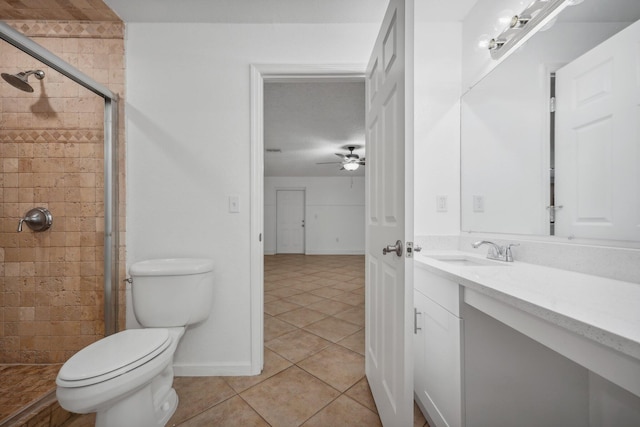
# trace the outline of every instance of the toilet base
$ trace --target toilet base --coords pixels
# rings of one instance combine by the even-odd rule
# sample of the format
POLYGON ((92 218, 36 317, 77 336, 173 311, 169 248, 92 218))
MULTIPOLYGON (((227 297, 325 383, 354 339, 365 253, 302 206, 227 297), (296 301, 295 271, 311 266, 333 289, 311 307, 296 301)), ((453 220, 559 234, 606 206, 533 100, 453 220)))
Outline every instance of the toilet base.
POLYGON ((178 398, 177 394, 173 388, 168 389, 164 394, 155 404, 151 384, 150 384, 105 410, 96 412, 96 427, 164 427, 175 412, 178 404, 178 398))

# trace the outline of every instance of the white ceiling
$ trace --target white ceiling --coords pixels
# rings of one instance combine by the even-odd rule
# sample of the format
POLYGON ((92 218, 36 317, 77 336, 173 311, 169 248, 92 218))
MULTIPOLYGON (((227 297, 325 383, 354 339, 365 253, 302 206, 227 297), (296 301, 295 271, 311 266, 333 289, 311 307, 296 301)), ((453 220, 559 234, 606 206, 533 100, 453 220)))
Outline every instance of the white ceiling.
POLYGON ((265 176, 363 176, 365 165, 354 172, 341 171, 340 159, 335 153, 348 154, 347 146, 356 146, 355 154, 365 158, 365 94, 364 81, 309 81, 305 82, 266 82, 264 89, 264 114, 265 176), (339 162, 335 164, 316 165, 318 162, 339 162), (268 152, 267 149, 281 149, 279 153, 268 152))
MULTIPOLYGON (((124 22, 181 22, 194 23, 198 22, 211 23, 381 23, 389 0, 103 0, 124 22)), ((477 0, 420 0, 416 18, 420 21, 461 21, 477 0)))
POLYGON ((106 4, 126 22, 155 22, 258 23, 368 23, 381 22, 389 0, 178 0, 104 0, 106 4))

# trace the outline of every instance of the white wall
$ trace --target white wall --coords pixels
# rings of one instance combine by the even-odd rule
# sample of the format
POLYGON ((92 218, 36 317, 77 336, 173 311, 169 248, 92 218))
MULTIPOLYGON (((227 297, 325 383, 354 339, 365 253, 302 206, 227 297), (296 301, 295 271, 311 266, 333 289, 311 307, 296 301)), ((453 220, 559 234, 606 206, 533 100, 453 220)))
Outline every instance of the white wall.
POLYGON ((265 177, 264 184, 264 254, 274 254, 276 250, 276 190, 281 189, 305 189, 305 253, 310 255, 327 254, 364 254, 365 232, 365 177, 265 177))
POLYGON ((416 2, 415 44, 415 71, 414 75, 415 91, 415 134, 414 201, 415 211, 414 232, 415 236, 428 235, 443 235, 458 234, 460 229, 459 203, 460 197, 460 138, 460 118, 461 32, 461 23, 443 23, 425 22, 421 20, 421 8, 425 4, 416 2), (439 195, 447 198, 447 212, 438 212, 436 208, 436 199, 439 195))
POLYGON ((195 375, 242 374, 250 371, 250 279, 249 242, 250 164, 250 65, 269 63, 350 64, 367 63, 379 26, 374 24, 297 25, 259 24, 154 24, 132 23, 127 26, 126 44, 127 114, 127 264, 153 257, 194 256, 212 258, 215 263, 215 301, 210 318, 202 324, 187 331, 176 354, 176 373, 195 375), (228 198, 231 194, 239 197, 240 213, 228 213, 228 198))

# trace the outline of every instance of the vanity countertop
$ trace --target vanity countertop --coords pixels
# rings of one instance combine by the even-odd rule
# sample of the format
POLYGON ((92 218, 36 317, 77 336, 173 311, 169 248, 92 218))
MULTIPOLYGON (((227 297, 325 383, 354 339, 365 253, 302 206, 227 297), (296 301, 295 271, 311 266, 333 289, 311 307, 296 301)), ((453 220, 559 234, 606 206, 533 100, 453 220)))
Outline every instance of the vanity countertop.
POLYGON ((627 282, 516 261, 508 263, 499 261, 492 262, 476 254, 460 251, 425 251, 415 255, 415 265, 512 306, 635 358, 640 360, 640 284, 627 282), (446 258, 468 258, 471 262, 466 264, 442 261, 446 258), (484 264, 474 265, 474 260, 484 264))

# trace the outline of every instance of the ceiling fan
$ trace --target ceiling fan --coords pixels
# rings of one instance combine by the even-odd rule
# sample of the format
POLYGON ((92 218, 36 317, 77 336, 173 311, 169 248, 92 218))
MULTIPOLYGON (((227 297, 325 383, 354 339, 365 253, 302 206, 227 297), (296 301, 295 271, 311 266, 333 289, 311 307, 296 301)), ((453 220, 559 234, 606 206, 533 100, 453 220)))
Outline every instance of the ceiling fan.
POLYGON ((336 156, 340 157, 343 161, 335 162, 321 162, 315 164, 341 164, 342 166, 340 170, 354 171, 358 169, 360 165, 365 166, 365 158, 360 158, 359 155, 352 153, 357 148, 354 146, 348 146, 349 153, 345 154, 335 153, 336 156))

